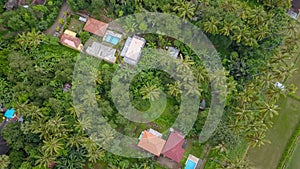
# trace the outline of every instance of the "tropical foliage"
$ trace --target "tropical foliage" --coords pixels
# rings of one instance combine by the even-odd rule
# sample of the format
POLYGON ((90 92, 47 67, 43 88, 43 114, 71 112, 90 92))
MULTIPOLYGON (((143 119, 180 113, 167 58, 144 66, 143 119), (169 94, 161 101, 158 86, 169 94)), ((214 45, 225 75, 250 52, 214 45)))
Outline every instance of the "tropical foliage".
MULTIPOLYGON (((206 100, 208 108, 199 112, 192 130, 186 133, 187 139, 194 140, 199 136, 208 115, 212 93, 210 80, 215 84, 223 84, 217 75, 225 75, 227 85, 224 115, 213 135, 206 143, 215 148, 209 154, 207 168, 248 168, 249 164, 244 158, 250 147, 259 147, 270 142, 265 138, 267 130, 272 126, 272 118, 277 115, 279 108, 276 104, 281 97, 293 92, 295 88, 285 82, 295 70, 294 61, 299 50, 299 37, 297 23, 284 14, 290 5, 290 1, 281 1, 257 0, 247 1, 221 0, 217 1, 207 0, 177 0, 151 1, 137 0, 133 1, 97 0, 90 1, 72 0, 67 1, 74 12, 85 9, 96 17, 101 17, 104 11, 112 18, 128 15, 137 12, 164 12, 173 14, 200 27, 215 46, 225 68, 210 76, 198 55, 187 45, 182 43, 180 39, 175 39, 161 35, 141 34, 147 41, 142 58, 168 67, 171 60, 164 51, 168 46, 176 46, 180 51, 179 57, 175 62, 176 73, 171 74, 155 69, 142 69, 131 82, 132 68, 120 63, 124 69, 121 74, 115 75, 114 72, 119 69, 119 65, 112 65, 102 62, 97 68, 93 67, 89 73, 95 80, 85 82, 96 86, 95 91, 90 91, 78 85, 81 81, 72 82, 75 63, 79 53, 58 44, 56 39, 45 35, 40 32, 46 30, 56 18, 61 1, 47 1, 45 6, 30 6, 31 11, 23 8, 2 12, 0 16, 1 28, 5 33, 0 35, 0 100, 7 107, 14 107, 24 118, 24 123, 10 123, 0 132, 10 148, 9 154, 0 157, 0 168, 48 168, 52 166, 56 168, 82 168, 100 164, 103 168, 163 168, 151 159, 137 159, 121 157, 106 151, 105 147, 121 144, 115 140, 116 134, 103 123, 108 123, 113 129, 128 136, 137 137, 142 130, 150 127, 159 130, 166 130, 173 124, 180 112, 182 88, 188 93, 206 100), (150 123, 135 123, 122 116, 117 108, 126 108, 130 102, 136 110, 136 118, 146 119, 153 118, 154 113, 146 112, 150 107, 157 113, 162 103, 166 103, 165 109, 161 110, 161 116, 150 123), (130 83, 128 102, 124 102, 125 91, 119 89, 117 99, 113 100, 111 88, 115 79, 130 83), (66 91, 61 90, 66 83, 72 83, 72 89, 82 89, 81 104, 73 106, 72 90, 66 91), (86 104, 91 106, 99 104, 103 118, 98 116, 88 117, 89 113, 86 104), (247 143, 239 157, 229 155, 242 140, 247 143), (190 69, 195 76, 197 83, 191 83, 192 75, 183 73, 190 69), (277 81, 286 85, 284 90, 274 86, 277 81), (96 134, 92 130, 95 125, 100 132, 96 134), (154 102, 159 102, 156 107, 152 107, 154 102), (174 76, 184 80, 176 81, 174 76), (162 96, 166 96, 166 101, 162 101, 162 96), (91 131, 92 135, 88 135, 85 131, 91 131), (160 50, 153 53, 153 49, 160 50)), ((151 27, 145 23, 149 18, 128 17, 124 26, 128 34, 137 29, 142 33, 151 27)), ((181 29, 162 23, 161 27, 166 27, 177 35, 181 33, 181 29)), ((79 35, 83 42, 89 38, 88 32, 83 32, 79 35)), ((185 126, 179 123, 178 128, 185 131, 185 126)), ((141 66, 147 68, 147 63, 141 66)), ((203 50, 201 56, 206 54, 203 50)))

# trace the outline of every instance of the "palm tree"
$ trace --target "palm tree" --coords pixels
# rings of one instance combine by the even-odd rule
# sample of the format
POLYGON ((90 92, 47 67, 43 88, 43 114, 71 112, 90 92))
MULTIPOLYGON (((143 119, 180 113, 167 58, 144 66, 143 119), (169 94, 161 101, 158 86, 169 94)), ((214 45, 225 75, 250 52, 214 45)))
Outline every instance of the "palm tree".
POLYGON ((239 29, 239 28, 236 24, 235 18, 232 18, 232 16, 227 16, 229 17, 226 17, 223 23, 223 27, 220 29, 220 33, 226 36, 229 36, 231 32, 237 29, 239 29))
POLYGON ((78 123, 76 123, 76 129, 79 131, 84 131, 92 129, 92 121, 91 117, 87 115, 83 115, 82 117, 78 118, 78 123))
POLYGON ((181 83, 178 81, 175 82, 171 84, 167 84, 168 90, 168 94, 173 95, 171 96, 177 97, 180 93, 181 95, 181 90, 180 89, 181 83))
POLYGON ((158 99, 160 95, 160 93, 158 87, 155 85, 153 85, 147 82, 146 85, 141 88, 141 94, 144 96, 141 98, 146 99, 151 99, 149 100, 154 101, 158 99))
POLYGON ((213 17, 212 16, 207 20, 209 21, 205 21, 203 27, 204 25, 204 31, 205 31, 214 35, 218 33, 219 31, 218 24, 220 24, 220 22, 213 17))
POLYGON ((105 156, 105 151, 103 149, 97 148, 95 149, 89 149, 87 150, 88 152, 86 156, 89 160, 89 162, 94 163, 96 163, 100 160, 105 156))
POLYGON ((222 141, 222 142, 215 147, 215 149, 219 150, 221 153, 224 152, 228 151, 227 150, 226 144, 222 141))
POLYGON ((63 149, 64 146, 62 142, 61 143, 61 139, 55 138, 51 138, 48 140, 43 140, 44 145, 42 146, 42 150, 44 154, 46 154, 50 156, 54 156, 56 154, 62 149, 63 149))
POLYGON ((36 29, 32 29, 31 32, 26 32, 28 33, 23 32, 22 34, 19 34, 18 39, 17 37, 16 42, 20 45, 21 49, 26 50, 33 50, 37 48, 39 44, 43 41, 44 37, 44 35, 39 31, 34 30, 36 29))
POLYGON ((192 19, 193 15, 194 17, 194 12, 196 8, 195 4, 194 4, 191 2, 190 2, 183 0, 175 0, 175 4, 174 9, 178 14, 181 18, 185 19, 187 18, 192 19))
POLYGON ((237 159, 233 160, 232 160, 228 158, 227 158, 225 168, 228 169, 250 169, 249 164, 246 160, 242 159, 235 158, 237 159))
POLYGON ((183 84, 185 89, 187 89, 187 91, 186 95, 193 94, 197 94, 195 95, 201 96, 202 89, 199 88, 199 84, 196 82, 191 82, 189 83, 185 83, 183 84))
POLYGON ((131 17, 126 17, 124 28, 126 32, 126 33, 130 33, 135 31, 137 27, 137 24, 134 18, 130 16, 131 17))
POLYGON ((273 104, 275 103, 269 103, 263 102, 259 104, 259 108, 261 113, 264 113, 262 114, 263 118, 261 119, 265 119, 268 118, 266 117, 273 118, 275 114, 276 115, 280 114, 278 112, 278 107, 279 109, 278 105, 273 104))
POLYGON ((98 145, 99 143, 102 147, 106 147, 110 145, 111 145, 111 144, 114 139, 114 134, 115 134, 112 129, 111 129, 108 127, 104 125, 101 127, 101 131, 99 131, 98 135, 100 135, 96 138, 98 145))
POLYGON ((45 168, 48 168, 48 165, 55 161, 56 158, 54 156, 50 156, 50 155, 44 152, 42 152, 41 155, 36 156, 34 157, 38 159, 36 160, 35 164, 41 166, 45 168))
POLYGON ((70 147, 76 147, 77 149, 81 147, 82 142, 83 138, 84 137, 78 134, 75 134, 73 135, 69 138, 68 139, 67 146, 70 147))
POLYGON ((265 139, 265 132, 257 131, 250 131, 246 133, 246 137, 249 141, 249 145, 252 147, 260 147, 266 143, 270 143, 270 141, 265 139))
POLYGON ((5 155, 1 155, 0 158, 0 169, 7 169, 10 163, 10 161, 9 156, 5 155))

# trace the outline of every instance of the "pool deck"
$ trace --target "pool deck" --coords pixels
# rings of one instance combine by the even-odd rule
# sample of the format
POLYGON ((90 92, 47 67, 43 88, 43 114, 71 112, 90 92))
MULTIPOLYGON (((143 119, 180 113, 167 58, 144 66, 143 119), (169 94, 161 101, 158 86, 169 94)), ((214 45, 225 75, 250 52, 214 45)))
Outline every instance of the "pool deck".
MULTIPOLYGON (((195 165, 193 169, 197 168, 199 165, 198 164, 200 160, 200 159, 190 154, 189 155, 185 164, 186 164, 186 167, 189 160, 190 161, 195 163, 195 165)), ((188 169, 190 169, 189 167, 188 169)))
MULTIPOLYGON (((114 44, 111 42, 106 41, 107 37, 110 36, 118 38, 120 40, 118 42, 121 40, 122 36, 123 35, 110 30, 107 30, 103 38, 103 41, 114 44)), ((116 45, 115 43, 114 45, 116 45)))

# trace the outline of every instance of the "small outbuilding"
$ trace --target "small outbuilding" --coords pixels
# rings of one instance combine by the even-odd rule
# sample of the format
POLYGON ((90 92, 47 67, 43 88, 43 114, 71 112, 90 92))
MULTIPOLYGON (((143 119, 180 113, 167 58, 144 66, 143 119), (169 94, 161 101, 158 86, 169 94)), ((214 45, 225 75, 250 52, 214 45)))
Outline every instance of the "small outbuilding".
POLYGON ((15 114, 15 110, 12 108, 10 109, 9 109, 4 113, 4 117, 8 119, 10 119, 14 118, 15 114))
POLYGON ((81 17, 80 15, 79 20, 83 22, 87 22, 87 18, 81 17))
POLYGON ((168 47, 168 52, 172 57, 176 59, 178 57, 179 51, 177 48, 173 47, 168 47))

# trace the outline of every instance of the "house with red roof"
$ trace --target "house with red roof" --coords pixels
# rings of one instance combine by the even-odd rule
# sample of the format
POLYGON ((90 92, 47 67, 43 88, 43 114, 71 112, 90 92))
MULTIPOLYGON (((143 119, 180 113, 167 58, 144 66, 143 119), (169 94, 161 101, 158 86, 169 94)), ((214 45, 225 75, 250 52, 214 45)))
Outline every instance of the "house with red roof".
POLYGON ((139 141, 139 142, 137 146, 155 155, 156 156, 160 156, 162 150, 166 142, 165 140, 164 140, 154 133, 150 131, 145 130, 145 132, 144 130, 140 136, 139 141))
POLYGON ((86 31, 87 31, 98 36, 103 37, 105 34, 108 27, 108 24, 100 21, 93 18, 89 17, 83 29, 86 31))
POLYGON ((184 150, 183 146, 185 142, 185 138, 183 134, 177 131, 172 131, 169 136, 165 144, 161 153, 166 157, 167 157, 178 163, 180 162, 183 156, 185 150, 184 150))
POLYGON ((64 34, 62 35, 60 39, 60 43, 66 46, 74 49, 80 51, 83 49, 83 45, 81 43, 80 39, 76 37, 76 33, 69 30, 65 30, 64 34))

